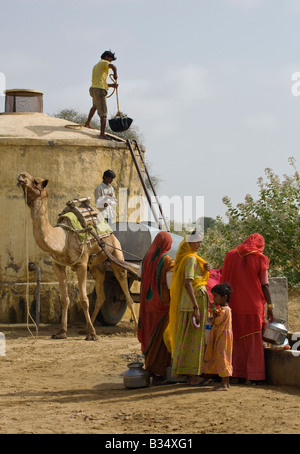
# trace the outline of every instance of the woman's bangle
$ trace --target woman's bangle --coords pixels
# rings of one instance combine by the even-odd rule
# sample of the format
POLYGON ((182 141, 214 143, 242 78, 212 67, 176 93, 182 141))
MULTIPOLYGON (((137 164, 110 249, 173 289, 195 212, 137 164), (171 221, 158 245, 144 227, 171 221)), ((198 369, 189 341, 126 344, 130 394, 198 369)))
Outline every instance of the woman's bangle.
POLYGON ((267 308, 269 309, 273 309, 274 307, 274 305, 269 303, 268 305, 267 303, 267 308))

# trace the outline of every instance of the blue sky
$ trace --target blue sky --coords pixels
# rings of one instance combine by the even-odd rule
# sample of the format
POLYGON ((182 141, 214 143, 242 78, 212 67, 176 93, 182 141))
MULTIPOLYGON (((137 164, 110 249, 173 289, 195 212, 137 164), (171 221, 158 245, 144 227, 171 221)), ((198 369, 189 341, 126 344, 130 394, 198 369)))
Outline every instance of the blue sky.
MULTIPOLYGON (((279 175, 292 172, 287 159, 295 156, 299 170, 300 116, 300 97, 292 95, 292 74, 300 72, 299 37, 300 3, 296 0, 100 0, 11 0, 1 5, 0 52, 0 73, 5 74, 6 88, 29 88, 44 91, 44 113, 53 114, 64 108, 73 108, 87 114, 92 103, 88 91, 90 85, 92 68, 106 48, 116 52, 119 77, 119 98, 121 110, 133 118, 144 138, 148 159, 152 165, 152 170, 162 181, 158 190, 159 195, 171 197, 177 196, 204 197, 204 216, 216 217, 225 213, 222 197, 228 195, 234 204, 242 202, 246 194, 257 195, 257 179, 264 175, 264 169, 270 167, 279 175)), ((116 100, 114 96, 107 101, 110 114, 116 114, 116 100)), ((0 111, 4 111, 4 97, 0 96, 0 111)))

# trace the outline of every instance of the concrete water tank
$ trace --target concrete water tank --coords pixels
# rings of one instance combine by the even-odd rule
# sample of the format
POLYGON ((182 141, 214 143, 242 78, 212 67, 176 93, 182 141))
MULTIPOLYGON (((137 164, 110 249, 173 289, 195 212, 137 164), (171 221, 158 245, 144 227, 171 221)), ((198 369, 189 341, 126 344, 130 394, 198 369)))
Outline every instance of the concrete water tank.
MULTIPOLYGON (((99 140, 99 131, 84 128, 80 130, 67 129, 68 121, 55 118, 39 112, 6 112, 0 114, 0 157, 1 161, 0 174, 0 232, 0 290, 1 294, 0 313, 0 323, 26 322, 27 304, 27 290, 29 294, 30 309, 34 314, 36 281, 36 273, 27 271, 28 261, 37 264, 41 270, 40 298, 41 304, 41 323, 56 322, 60 320, 60 309, 58 285, 51 264, 51 257, 39 249, 33 237, 30 210, 25 204, 22 190, 17 185, 16 177, 22 171, 26 171, 35 177, 50 179, 47 188, 49 195, 49 219, 51 224, 55 226, 59 214, 65 206, 66 202, 75 198, 89 196, 94 204, 94 189, 102 180, 103 170, 113 169, 117 175, 113 183, 117 197, 120 189, 131 196, 142 196, 142 188, 126 143, 114 140, 99 140)), ((77 280, 75 274, 69 269, 71 306, 69 312, 71 323, 81 314, 77 290, 77 280)), ((94 282, 89 280, 89 288, 92 292, 94 282)))

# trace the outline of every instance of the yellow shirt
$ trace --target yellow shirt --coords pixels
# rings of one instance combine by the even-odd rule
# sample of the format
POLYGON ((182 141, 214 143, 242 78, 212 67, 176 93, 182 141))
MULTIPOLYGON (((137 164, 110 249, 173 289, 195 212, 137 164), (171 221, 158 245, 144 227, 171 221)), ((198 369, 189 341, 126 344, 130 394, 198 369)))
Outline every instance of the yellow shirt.
POLYGON ((95 88, 99 88, 103 89, 108 90, 107 77, 108 79, 109 69, 109 61, 105 60, 101 60, 93 67, 92 76, 92 87, 95 88))

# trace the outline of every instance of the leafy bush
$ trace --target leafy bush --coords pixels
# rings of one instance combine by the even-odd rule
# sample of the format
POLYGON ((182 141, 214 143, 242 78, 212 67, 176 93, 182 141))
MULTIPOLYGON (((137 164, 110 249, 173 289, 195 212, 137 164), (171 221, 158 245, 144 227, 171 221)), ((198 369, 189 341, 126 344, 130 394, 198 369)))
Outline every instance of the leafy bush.
POLYGON ((252 233, 260 233, 265 239, 265 248, 264 252, 270 260, 270 276, 286 276, 290 287, 298 287, 300 278, 300 220, 299 216, 300 204, 300 178, 296 166, 294 158, 290 158, 289 162, 293 170, 293 175, 284 175, 283 180, 269 168, 265 169, 266 181, 262 178, 258 178, 259 196, 256 201, 250 194, 246 195, 244 202, 233 206, 229 197, 224 197, 223 202, 227 208, 226 215, 229 223, 224 223, 219 217, 213 228, 207 230, 201 249, 201 253, 215 268, 222 267, 224 257, 227 251, 235 247, 246 239, 252 233))

